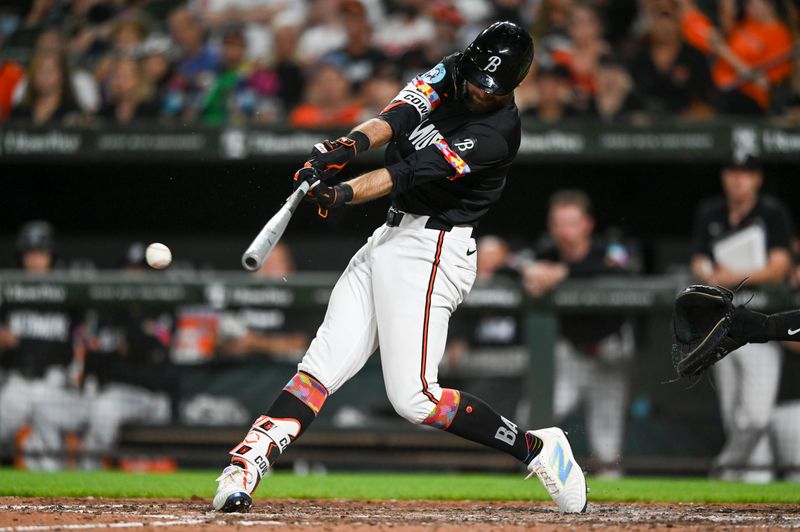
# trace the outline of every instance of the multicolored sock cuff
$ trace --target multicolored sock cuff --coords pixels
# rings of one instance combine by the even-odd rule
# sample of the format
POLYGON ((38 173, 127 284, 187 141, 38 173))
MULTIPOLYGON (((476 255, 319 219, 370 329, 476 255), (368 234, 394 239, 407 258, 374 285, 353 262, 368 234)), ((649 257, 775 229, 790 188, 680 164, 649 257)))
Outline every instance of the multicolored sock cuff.
POLYGON ((287 384, 283 390, 293 395, 306 405, 317 415, 325 402, 329 394, 325 386, 310 375, 303 372, 298 372, 287 384))
POLYGON ((541 439, 531 434, 526 432, 525 437, 526 444, 528 451, 528 455, 523 462, 527 465, 540 453, 543 446, 543 443, 541 439))
POLYGON ((442 395, 438 403, 422 423, 444 430, 449 428, 458 410, 460 402, 460 391, 446 388, 442 390, 442 395))

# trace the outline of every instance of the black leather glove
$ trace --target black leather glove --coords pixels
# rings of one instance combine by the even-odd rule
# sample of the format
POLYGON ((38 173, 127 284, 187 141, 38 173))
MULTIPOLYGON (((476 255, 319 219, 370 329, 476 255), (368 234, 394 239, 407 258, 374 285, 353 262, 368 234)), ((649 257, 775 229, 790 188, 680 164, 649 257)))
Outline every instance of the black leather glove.
POLYGON ((320 209, 320 216, 324 211, 344 205, 353 199, 353 190, 348 184, 343 183, 330 187, 321 180, 317 185, 310 189, 306 197, 310 201, 318 205, 320 209))
POLYGON ((343 136, 336 140, 332 141, 328 140, 315 144, 312 150, 308 163, 318 171, 321 179, 326 180, 337 174, 341 170, 360 153, 366 151, 369 147, 369 139, 365 134, 358 131, 353 131, 347 136, 343 136))
POLYGON ((292 185, 294 192, 304 182, 308 182, 310 187, 314 185, 318 181, 320 181, 320 177, 318 171, 312 167, 310 163, 306 161, 305 166, 294 173, 292 185))

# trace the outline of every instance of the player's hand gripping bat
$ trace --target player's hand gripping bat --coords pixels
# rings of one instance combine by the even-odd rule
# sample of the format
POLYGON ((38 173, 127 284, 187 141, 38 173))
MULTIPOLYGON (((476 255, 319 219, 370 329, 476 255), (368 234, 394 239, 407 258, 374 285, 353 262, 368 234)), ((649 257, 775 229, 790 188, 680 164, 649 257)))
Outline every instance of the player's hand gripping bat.
POLYGON ((309 189, 310 184, 304 180, 298 187, 287 199, 276 214, 272 216, 255 238, 242 256, 242 266, 249 271, 256 271, 261 267, 264 261, 282 236, 295 210, 309 189))

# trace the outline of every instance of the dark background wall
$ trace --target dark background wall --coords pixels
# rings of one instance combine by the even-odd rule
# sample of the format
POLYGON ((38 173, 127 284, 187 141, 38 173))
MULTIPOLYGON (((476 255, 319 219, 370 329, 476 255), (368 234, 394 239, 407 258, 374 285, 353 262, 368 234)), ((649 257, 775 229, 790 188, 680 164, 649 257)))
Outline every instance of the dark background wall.
MULTIPOLYGON (((171 245, 177 259, 183 258, 200 267, 238 268, 241 251, 289 193, 294 165, 241 163, 167 164, 142 162, 131 164, 0 164, 2 190, 0 214, 0 267, 14 266, 13 237, 20 225, 33 218, 49 219, 58 231, 61 255, 71 259, 87 255, 100 267, 113 267, 131 240, 161 241, 171 245)), ((562 187, 580 187, 593 198, 599 230, 613 225, 640 241, 648 272, 661 272, 671 260, 681 263, 697 202, 720 191, 718 165, 683 164, 678 161, 666 164, 588 165, 515 165, 503 197, 479 227, 478 234, 499 233, 522 245, 536 238, 544 230, 547 199, 552 192, 562 187)), ((350 254, 382 221, 389 200, 381 200, 369 205, 347 208, 322 221, 310 206, 301 206, 285 237, 297 250, 300 269, 339 269, 350 254)), ((800 216, 800 207, 794 199, 800 196, 800 185, 796 167, 789 165, 766 166, 764 190, 784 199, 797 220, 800 216)), ((357 165, 350 174, 370 169, 357 165)))

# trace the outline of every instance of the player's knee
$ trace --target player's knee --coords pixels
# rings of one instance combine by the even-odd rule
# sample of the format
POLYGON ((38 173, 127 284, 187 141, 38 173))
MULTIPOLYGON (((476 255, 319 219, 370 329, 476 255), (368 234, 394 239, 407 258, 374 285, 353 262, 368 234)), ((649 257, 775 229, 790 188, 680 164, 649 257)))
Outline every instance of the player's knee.
POLYGON ((421 392, 419 393, 389 393, 388 397, 394 409, 399 416, 414 424, 420 424, 425 420, 429 412, 429 402, 421 392))

